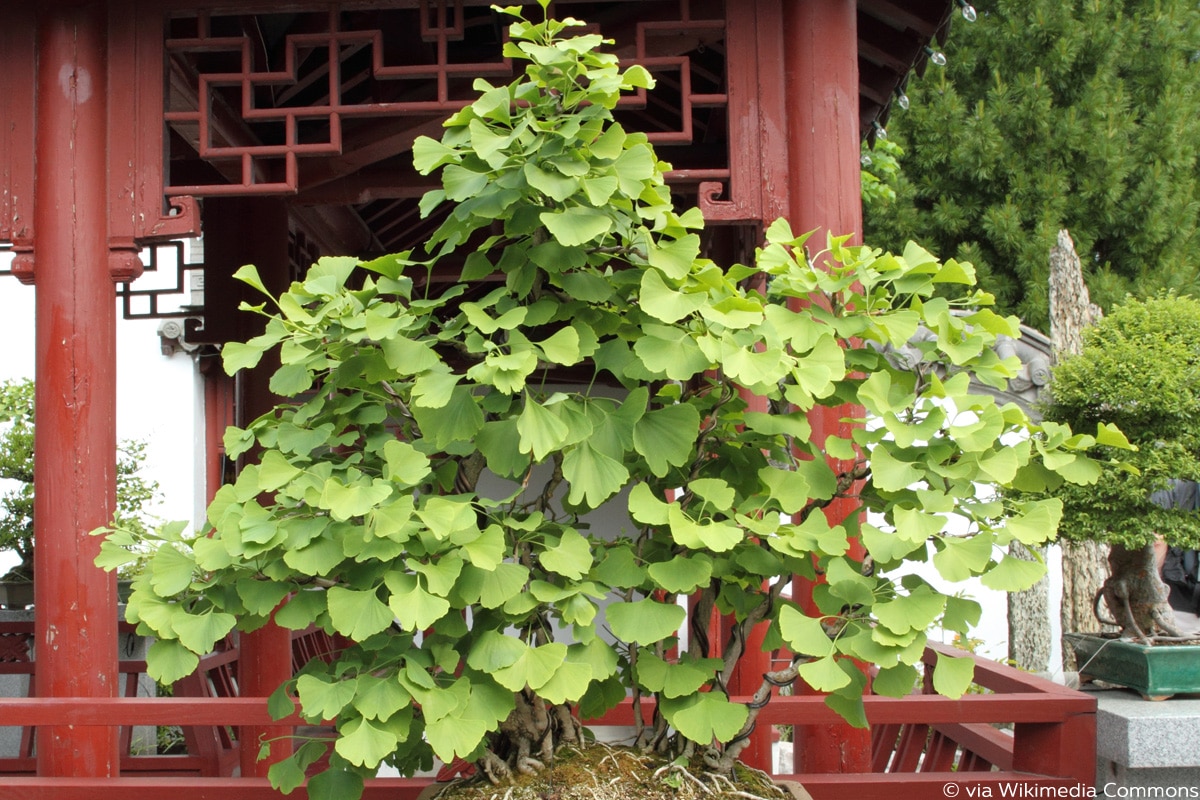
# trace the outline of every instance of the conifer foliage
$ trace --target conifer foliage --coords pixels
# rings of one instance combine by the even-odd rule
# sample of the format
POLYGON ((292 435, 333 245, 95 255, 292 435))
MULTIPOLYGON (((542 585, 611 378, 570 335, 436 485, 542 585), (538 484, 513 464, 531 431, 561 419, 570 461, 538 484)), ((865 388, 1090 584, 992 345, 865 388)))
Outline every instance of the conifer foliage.
POLYGON ((933 67, 909 84, 910 110, 894 110, 887 134, 905 148, 895 203, 871 203, 867 211, 867 238, 889 248, 916 236, 939 256, 970 260, 979 271, 980 285, 997 296, 999 306, 1038 328, 1047 325, 1047 255, 1059 229, 1069 229, 1080 254, 1093 299, 1107 309, 1129 293, 1146 298, 1162 287, 1195 292, 1200 252, 1196 118, 1200 117, 1200 6, 1187 0, 979 0, 977 22, 956 19, 946 48, 947 66, 933 67))

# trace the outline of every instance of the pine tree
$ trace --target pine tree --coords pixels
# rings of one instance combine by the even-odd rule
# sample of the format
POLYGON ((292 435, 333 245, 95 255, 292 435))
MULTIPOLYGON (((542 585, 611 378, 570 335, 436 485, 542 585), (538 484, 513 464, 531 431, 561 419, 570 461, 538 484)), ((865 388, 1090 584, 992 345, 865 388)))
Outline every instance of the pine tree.
POLYGON ((893 248, 914 237, 943 257, 970 260, 979 271, 981 287, 996 294, 999 305, 1038 327, 1047 324, 1048 253, 1060 228, 1069 229, 1084 263, 1085 276, 1096 302, 1106 309, 1129 293, 1143 298, 1164 287, 1193 293, 1200 289, 1197 270, 1200 263, 1198 157, 1200 106, 1200 7, 1188 0, 980 0, 975 24, 958 19, 946 47, 947 67, 932 67, 909 87, 910 109, 893 113, 888 132, 905 148, 895 201, 867 205, 866 239, 893 248))

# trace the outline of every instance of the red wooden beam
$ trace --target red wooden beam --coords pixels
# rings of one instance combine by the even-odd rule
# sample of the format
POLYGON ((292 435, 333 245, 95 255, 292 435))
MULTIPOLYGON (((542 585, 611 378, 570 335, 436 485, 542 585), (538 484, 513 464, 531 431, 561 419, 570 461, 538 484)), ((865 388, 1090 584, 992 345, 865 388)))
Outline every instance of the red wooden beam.
MULTIPOLYGON (((63 778, 49 779, 26 776, 6 776, 0 784, 0 800, 162 800, 167 797, 182 800, 277 800, 282 796, 264 778, 156 777, 125 777, 102 780, 83 778, 63 778)), ((362 800, 413 800, 431 781, 427 779, 392 779, 367 780, 362 800)), ((287 796, 289 800, 307 800, 307 792, 302 786, 287 796)))
POLYGON ((1002 770, 1011 770, 1013 766, 1013 736, 985 723, 951 723, 939 725, 938 729, 970 752, 1002 770))
MULTIPOLYGON (((33 698, 0 698, 0 717, 6 725, 23 726, 68 725, 78 727, 136 725, 274 725, 279 724, 267 713, 266 697, 204 698, 192 697, 128 698, 37 697, 33 698)), ((299 718, 290 718, 282 724, 303 724, 299 718)))
MULTIPOLYGON (((1032 674, 1020 671, 986 658, 976 658, 975 663, 975 673, 974 682, 995 692, 1008 693, 1035 692, 1045 694, 1079 697, 1080 693, 1063 685, 1051 682, 1032 674)), ((935 664, 936 654, 941 652, 954 657, 961 657, 964 652, 951 646, 935 643, 929 643, 922 659, 925 664, 935 664)))
POLYGON ((1096 714, 1074 714, 1058 724, 1019 722, 1015 727, 1013 763, 1015 769, 1033 772, 1045 772, 1066 767, 1070 776, 1081 782, 1091 782, 1096 774, 1096 714))
MULTIPOLYGON (((1019 792, 1036 787, 1056 787, 1066 796, 1085 796, 1088 783, 1069 778, 1056 778, 1017 772, 967 773, 869 773, 850 776, 831 774, 783 774, 775 777, 800 782, 816 800, 895 800, 952 796, 945 787, 952 783, 964 797, 1037 796, 1059 796, 1049 794, 1023 795, 1019 792), (966 794, 968 785, 974 789, 974 795, 966 794), (1068 795, 1073 788, 1078 794, 1068 795)), ((186 800, 277 800, 280 796, 265 779, 170 777, 121 778, 104 781, 76 778, 42 779, 19 776, 6 779, 0 787, 0 800, 161 800, 164 796, 186 800)), ((363 800, 411 800, 432 781, 428 779, 374 779, 366 782, 363 800)), ((289 800, 305 800, 308 795, 302 786, 288 796, 289 800)))
MULTIPOLYGON (((1094 714, 1094 699, 1081 695, 1077 698, 1049 697, 1038 695, 968 695, 958 699, 927 695, 913 695, 905 698, 871 696, 864 698, 867 719, 873 725, 893 723, 922 722, 930 724, 988 722, 1022 722, 1057 723, 1070 716, 1094 714)), ((776 696, 760 711, 758 722, 765 725, 820 724, 842 724, 842 718, 826 706, 821 696, 776 696)), ((633 719, 627 702, 589 725, 629 725, 633 719)), ((651 714, 653 703, 643 700, 644 713, 651 714)), ((750 696, 733 696, 732 701, 744 703, 750 700, 750 696)))

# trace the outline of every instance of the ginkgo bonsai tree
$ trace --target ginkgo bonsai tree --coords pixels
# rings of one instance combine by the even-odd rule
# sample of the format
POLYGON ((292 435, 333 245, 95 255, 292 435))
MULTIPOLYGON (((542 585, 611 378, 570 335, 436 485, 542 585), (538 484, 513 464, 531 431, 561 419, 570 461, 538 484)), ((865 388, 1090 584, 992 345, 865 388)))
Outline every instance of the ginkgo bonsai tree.
MULTIPOLYGON (((420 203, 423 214, 443 216, 423 250, 375 259, 325 258, 278 297, 268 292, 250 265, 237 275, 264 293, 265 333, 223 351, 227 372, 253 368, 267 350, 280 349, 270 388, 289 401, 224 439, 230 456, 253 453, 253 461, 210 504, 207 527, 192 537, 176 524, 141 539, 111 529, 98 562, 111 569, 151 548, 129 603, 129 619, 157 638, 147 662, 160 681, 184 676, 219 638, 269 621, 298 630, 315 624, 352 642, 329 663, 314 661, 272 698, 275 712, 337 722, 328 769, 308 782, 309 797, 354 797, 382 762, 409 774, 440 760, 469 759, 493 782, 543 767, 563 744, 584 744, 584 721, 627 699, 656 701, 650 720, 638 712, 635 747, 720 773, 730 771, 759 712, 726 692, 752 627, 769 625, 768 647, 788 646, 797 659, 764 683, 764 690, 802 678, 855 724, 864 725, 862 660, 879 666, 873 691, 901 695, 912 690, 930 625, 964 629, 980 615, 977 603, 941 593, 916 575, 893 581, 887 571, 909 560, 931 560, 942 575, 1015 590, 1033 583, 1041 567, 1005 555, 1010 540, 1038 544, 1054 534, 1060 502, 983 496, 978 483, 1041 488, 1065 475, 1095 478, 1084 450, 1097 440, 1053 424, 1034 426, 1019 409, 971 392, 972 378, 999 387, 1018 366, 994 355, 996 336, 1017 336, 1017 322, 990 312, 967 264, 939 261, 915 245, 894 256, 832 238, 812 260, 784 220, 771 224, 753 265, 721 266, 701 255, 699 211, 674 209, 653 147, 612 118, 621 91, 652 84, 642 67, 621 69, 598 35, 564 36, 574 20, 532 22, 510 7, 516 19, 503 53, 525 68, 509 86, 476 81, 479 98, 446 121, 443 139, 415 142, 415 167, 442 180, 420 203), (807 411, 859 404, 874 422, 813 443, 807 411), (808 616, 783 593, 791 575, 818 575, 819 616, 808 616), (822 509, 842 496, 856 496, 873 515, 830 521, 822 509), (715 608, 729 621, 728 645, 714 651, 704 631, 715 608), (889 357, 923 325, 931 332, 914 363, 889 357), (442 289, 427 277, 454 256, 463 264, 460 280, 442 289), (624 530, 603 532, 588 522, 607 510, 627 515, 624 530), (865 543, 874 571, 848 555, 853 536, 865 543), (682 647, 686 597, 695 597, 692 633, 682 647), (768 398, 776 413, 751 411, 746 393, 768 398)), ((294 789, 330 742, 308 741, 269 772, 279 789, 294 789)), ((939 692, 960 695, 971 683, 972 661, 941 656, 932 675, 939 692)), ((1098 438, 1120 445, 1120 433, 1101 427, 1098 438)))

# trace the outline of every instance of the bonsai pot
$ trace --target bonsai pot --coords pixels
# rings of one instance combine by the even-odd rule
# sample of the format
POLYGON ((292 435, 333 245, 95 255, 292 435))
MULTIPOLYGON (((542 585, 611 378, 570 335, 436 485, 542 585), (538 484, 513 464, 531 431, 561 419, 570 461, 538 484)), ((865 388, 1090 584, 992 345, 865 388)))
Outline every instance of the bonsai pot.
POLYGON ((33 604, 34 584, 30 581, 0 581, 0 609, 17 610, 27 608, 33 604))
POLYGON ((1067 633, 1065 637, 1074 651, 1081 679, 1085 681, 1093 679, 1133 689, 1148 699, 1165 699, 1176 694, 1200 693, 1200 643, 1162 643, 1152 646, 1112 637, 1093 634, 1067 633))

